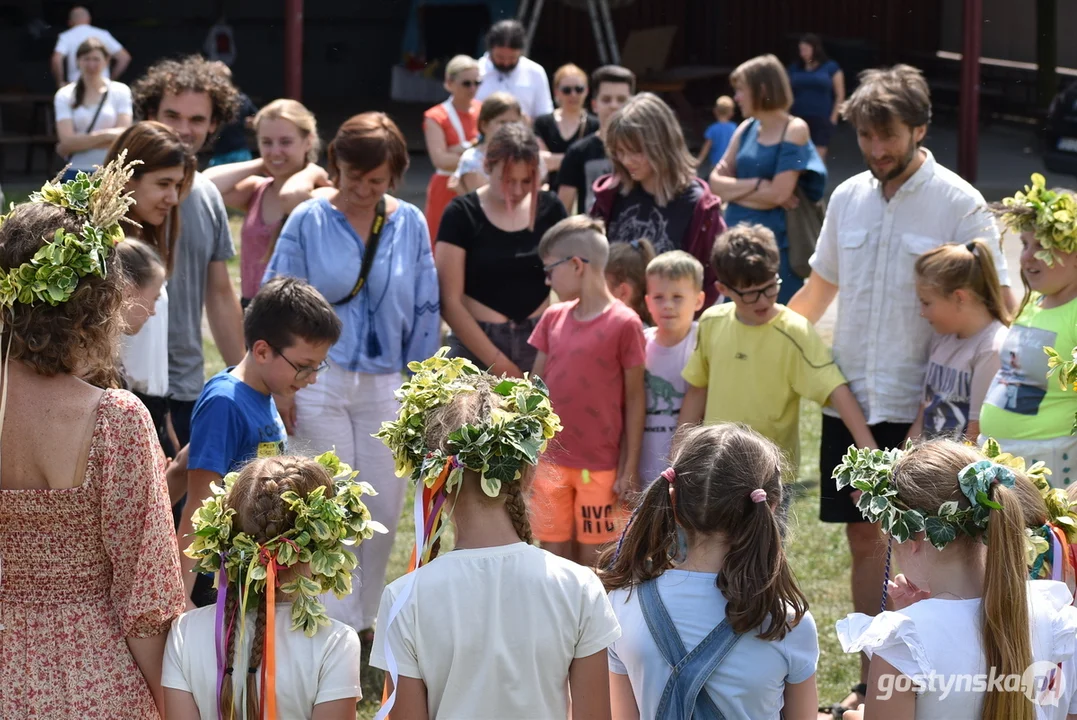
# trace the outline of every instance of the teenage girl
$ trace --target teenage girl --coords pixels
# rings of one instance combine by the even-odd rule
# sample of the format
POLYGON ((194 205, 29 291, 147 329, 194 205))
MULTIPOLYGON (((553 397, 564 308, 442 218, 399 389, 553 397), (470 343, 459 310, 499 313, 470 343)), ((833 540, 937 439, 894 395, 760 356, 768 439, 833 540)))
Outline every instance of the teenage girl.
POLYGON ((654 324, 646 305, 646 268, 655 255, 655 251, 649 240, 644 238, 624 243, 612 244, 605 272, 609 290, 615 297, 637 313, 646 327, 654 324))
POLYGON ((916 289, 921 305, 920 315, 929 322, 937 334, 932 339, 921 410, 909 435, 977 439, 980 430, 979 415, 987 390, 1000 366, 999 353, 1011 319, 1005 304, 991 252, 985 241, 977 239, 964 245, 948 244, 930 250, 919 257, 915 265, 916 289))
POLYGON ((1049 480, 1057 487, 1065 487, 1077 479, 1077 436, 1070 435, 1077 404, 1077 393, 1061 387, 1056 379, 1047 377, 1049 369, 1043 347, 1054 347, 1064 354, 1077 345, 1077 251, 1066 252, 1058 247, 1048 248, 1054 258, 1050 265, 1042 258, 1043 248, 1033 231, 1021 232, 1021 274, 1027 288, 1026 297, 1000 349, 1000 368, 989 388, 980 415, 981 435, 995 438, 1007 452, 1024 458, 1029 465, 1042 460, 1053 472, 1049 480))
MULTIPOLYGON (((570 705, 573 718, 610 720, 606 649, 620 633, 602 585, 592 571, 534 546, 525 498, 535 467, 521 462, 520 480, 502 483, 499 494, 490 498, 475 471, 464 469, 461 483, 445 497, 455 530, 455 548, 386 587, 383 595, 370 664, 389 671, 389 652, 400 675, 390 718, 567 718, 570 705)), ((451 402, 428 412, 422 428, 424 448, 445 450, 452 434, 470 426, 487 426, 505 401, 495 390, 501 380, 483 372, 468 377, 475 391, 457 394, 451 402)), ((393 691, 392 681, 387 677, 387 691, 393 691)))
MULTIPOLYGON (((355 629, 332 618, 311 636, 293 628, 291 596, 283 591, 296 574, 303 574, 304 562, 280 571, 280 586, 276 591, 273 627, 267 627, 267 599, 264 591, 253 596, 244 615, 236 611, 240 598, 236 583, 228 581, 223 608, 209 606, 187 612, 174 622, 166 646, 162 679, 168 720, 195 720, 218 717, 255 719, 265 716, 264 682, 268 673, 273 673, 277 719, 354 720, 356 703, 362 697, 359 679, 361 646, 355 629), (229 620, 223 632, 225 675, 223 681, 218 681, 217 652, 218 610, 229 620), (263 667, 266 633, 274 633, 274 666, 263 667)), ((303 500, 320 487, 328 498, 333 496, 334 484, 329 472, 314 460, 294 456, 256 460, 241 470, 222 506, 235 512, 231 523, 260 547, 294 530, 297 517, 284 495, 294 493, 303 500)))
MULTIPOLYGON (((940 551, 919 532, 904 542, 894 543, 892 552, 907 591, 895 596, 895 606, 917 599, 901 609, 872 617, 856 613, 838 622, 838 636, 846 653, 864 652, 871 658, 864 717, 898 720, 939 720, 957 718, 1033 720, 1038 709, 1011 679, 1001 687, 945 684, 941 681, 989 676, 1020 678, 1034 662, 1069 664, 1074 651, 1073 637, 1077 631, 1077 609, 1070 607, 1071 595, 1063 583, 1028 579, 1025 522, 1020 491, 988 480, 986 494, 991 503, 985 529, 967 535, 961 532, 940 551), (916 677, 937 677, 936 683, 911 684, 916 677)), ((889 501, 932 517, 944 502, 957 501, 959 508, 971 507, 957 479, 969 465, 985 460, 976 448, 949 440, 934 440, 907 452, 893 467, 891 483, 899 492, 889 501)), ((1075 688, 1062 686, 1059 708, 1040 707, 1042 718, 1064 716, 1075 688)), ((1014 487, 1031 482, 1021 473, 1014 473, 1014 487)), ((861 715, 846 712, 846 719, 861 715)))
POLYGON ((215 184, 227 205, 245 214, 241 232, 240 263, 241 287, 241 304, 245 308, 258 290, 285 217, 302 202, 310 198, 314 187, 330 185, 326 171, 315 163, 321 150, 315 117, 299 102, 289 99, 279 99, 268 104, 255 115, 254 120, 260 158, 212 167, 205 171, 205 176, 215 184))
POLYGON ((511 95, 505 92, 495 92, 483 100, 477 122, 479 133, 478 143, 466 149, 461 156, 453 175, 448 184, 459 195, 464 195, 487 184, 489 180, 488 172, 485 166, 485 154, 488 141, 501 126, 511 123, 519 123, 524 120, 518 101, 511 95))
POLYGON ((673 441, 672 464, 644 492, 618 545, 607 551, 602 577, 623 633, 608 651, 613 717, 618 718, 751 718, 755 720, 814 720, 817 715, 816 670, 819 652, 815 623, 790 568, 782 546, 783 517, 782 454, 775 445, 744 425, 720 425, 683 427, 673 441), (689 649, 694 655, 672 676, 669 669, 684 660, 689 649))

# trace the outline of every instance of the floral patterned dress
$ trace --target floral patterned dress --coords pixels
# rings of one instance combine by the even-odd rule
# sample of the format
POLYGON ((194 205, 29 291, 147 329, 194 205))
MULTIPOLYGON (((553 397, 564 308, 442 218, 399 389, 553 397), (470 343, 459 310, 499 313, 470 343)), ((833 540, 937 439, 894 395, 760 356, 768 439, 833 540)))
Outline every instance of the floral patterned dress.
POLYGON ((148 687, 125 642, 126 637, 142 638, 166 632, 185 605, 162 457, 149 414, 130 392, 106 390, 99 406, 83 485, 66 489, 0 490, 0 626, 0 719, 155 719, 159 717, 148 687))

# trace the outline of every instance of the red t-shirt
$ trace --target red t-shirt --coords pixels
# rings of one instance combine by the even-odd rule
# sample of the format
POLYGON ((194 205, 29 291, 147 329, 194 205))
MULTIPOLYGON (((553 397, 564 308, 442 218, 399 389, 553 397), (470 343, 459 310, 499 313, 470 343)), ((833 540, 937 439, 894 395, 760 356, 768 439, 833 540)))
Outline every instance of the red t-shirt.
POLYGON ((549 388, 553 409, 560 417, 564 430, 549 444, 545 457, 548 461, 564 466, 598 471, 616 469, 619 460, 624 408, 624 371, 645 364, 645 341, 639 316, 617 299, 599 316, 586 322, 577 321, 572 313, 578 304, 577 300, 552 305, 545 311, 528 342, 547 356, 543 379, 549 388))

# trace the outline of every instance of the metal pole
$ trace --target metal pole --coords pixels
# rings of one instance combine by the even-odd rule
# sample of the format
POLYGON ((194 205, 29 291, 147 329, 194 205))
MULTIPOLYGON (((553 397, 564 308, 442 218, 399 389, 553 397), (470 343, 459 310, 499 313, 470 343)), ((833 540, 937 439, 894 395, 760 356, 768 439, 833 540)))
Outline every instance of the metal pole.
POLYGON ((958 173, 970 183, 975 183, 978 167, 978 152, 980 61, 982 41, 982 0, 964 0, 964 22, 959 111, 958 173))
POLYGON ((593 32, 599 57, 600 64, 605 65, 609 63, 609 57, 605 45, 605 39, 596 8, 596 0, 588 0, 587 5, 593 32))
POLYGON ((528 25, 526 38, 525 55, 530 56, 531 47, 532 41, 537 29, 537 25, 541 16, 544 0, 535 0, 535 4, 533 14, 528 25))
POLYGON ((302 60, 303 30, 304 26, 303 15, 303 0, 285 0, 284 67, 284 82, 285 96, 295 100, 301 100, 303 71, 302 60))
POLYGON ((597 3, 601 12, 602 19, 608 40, 609 54, 612 64, 616 65, 620 65, 620 57, 618 44, 611 18, 608 0, 595 0, 597 3))
POLYGON ((521 0, 518 8, 517 13, 516 19, 522 23, 525 21, 530 3, 530 0, 521 0))

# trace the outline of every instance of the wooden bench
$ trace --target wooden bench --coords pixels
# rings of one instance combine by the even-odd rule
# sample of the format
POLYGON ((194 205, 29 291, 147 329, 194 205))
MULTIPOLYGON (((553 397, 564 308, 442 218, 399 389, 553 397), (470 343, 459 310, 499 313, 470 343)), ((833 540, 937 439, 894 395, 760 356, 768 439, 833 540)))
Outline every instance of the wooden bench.
POLYGON ((55 133, 55 124, 52 111, 53 95, 42 93, 6 92, 0 94, 0 180, 6 171, 6 150, 10 147, 25 147, 25 174, 29 176, 33 175, 34 151, 40 148, 45 154, 47 175, 51 177, 57 158, 55 151, 57 140, 55 133), (10 113, 8 109, 14 109, 15 113, 10 113))
POLYGON ((27 176, 33 175, 34 150, 40 149, 44 152, 47 177, 51 179, 58 157, 55 151, 55 147, 58 140, 56 136, 48 134, 28 135, 0 135, 0 180, 2 180, 6 167, 6 148, 11 147, 24 146, 26 150, 24 171, 27 176))

